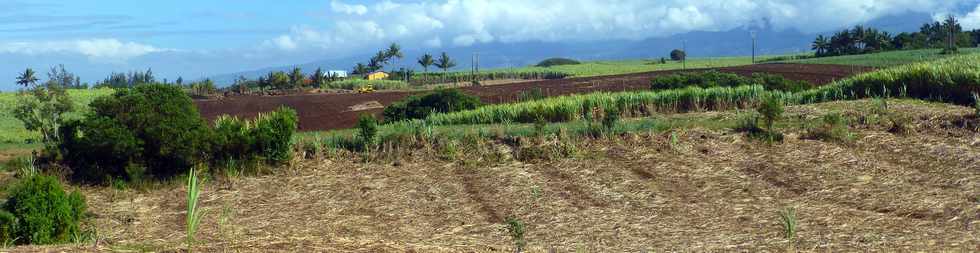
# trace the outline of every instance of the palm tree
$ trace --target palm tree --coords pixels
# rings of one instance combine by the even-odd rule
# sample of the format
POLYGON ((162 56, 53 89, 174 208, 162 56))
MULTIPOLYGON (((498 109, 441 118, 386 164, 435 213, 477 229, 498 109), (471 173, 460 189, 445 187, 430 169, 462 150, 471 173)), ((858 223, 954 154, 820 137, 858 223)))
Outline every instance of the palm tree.
POLYGON ((816 39, 814 40, 812 45, 812 49, 816 51, 816 52, 815 56, 820 57, 824 56, 827 52, 829 48, 829 43, 826 37, 822 35, 818 35, 816 39))
POLYGON ((36 84, 39 79, 34 75, 36 74, 34 70, 30 68, 27 68, 20 76, 16 78, 17 82, 16 83, 24 86, 27 87, 27 86, 36 84))
POLYGON ((424 72, 427 73, 428 71, 428 67, 433 65, 434 64, 434 60, 431 54, 426 53, 421 57, 418 59, 418 63, 424 68, 424 72))
MULTIPOLYGON (((400 46, 396 43, 392 43, 389 47, 385 52, 385 55, 387 59, 391 59, 399 60, 403 58, 404 56, 400 49, 400 46)), ((387 64, 387 60, 385 61, 387 64)))
POLYGON ((448 72, 448 69, 452 68, 456 66, 456 62, 450 58, 446 52, 443 52, 438 60, 436 61, 435 66, 439 67, 439 68, 444 70, 444 72, 448 72))

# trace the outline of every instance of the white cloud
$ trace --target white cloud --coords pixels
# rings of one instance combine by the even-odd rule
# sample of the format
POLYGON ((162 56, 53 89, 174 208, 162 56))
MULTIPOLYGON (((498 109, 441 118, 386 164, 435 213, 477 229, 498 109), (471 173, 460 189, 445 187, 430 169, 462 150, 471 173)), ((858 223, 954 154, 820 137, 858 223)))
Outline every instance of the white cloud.
POLYGON ((78 39, 80 40, 61 41, 19 42, 12 42, 0 43, 0 52, 5 53, 35 55, 40 54, 57 53, 80 54, 88 57, 93 60, 100 61, 122 61, 152 53, 167 51, 174 51, 169 49, 162 49, 147 45, 134 42, 125 42, 114 39, 78 39))
POLYGON ((368 12, 368 8, 364 5, 354 4, 346 4, 341 2, 335 1, 331 1, 331 8, 334 12, 347 14, 350 15, 364 15, 368 12))
MULTIPOLYGON (((339 52, 375 48, 391 42, 400 42, 406 47, 429 46, 443 46, 443 40, 434 38, 448 38, 453 46, 466 46, 479 43, 540 41, 549 42, 565 41, 634 40, 666 36, 693 31, 722 31, 759 24, 769 24, 775 29, 794 29, 806 32, 823 32, 869 21, 883 16, 904 14, 911 11, 933 13, 938 13, 975 0, 769 0, 765 1, 745 0, 574 0, 552 1, 504 0, 423 0, 411 3, 386 0, 367 5, 346 3, 342 0, 333 0, 330 7, 336 15, 330 16, 331 21, 317 28, 295 29, 289 34, 296 46, 332 49, 339 52)), ((980 10, 964 18, 964 24, 973 20, 980 24, 980 10)))
POLYGON ((282 35, 273 40, 273 44, 274 44, 281 49, 286 50, 294 50, 298 47, 290 35, 282 35))
POLYGON ((440 38, 436 37, 425 41, 423 44, 428 47, 433 48, 438 48, 442 47, 442 41, 440 38))

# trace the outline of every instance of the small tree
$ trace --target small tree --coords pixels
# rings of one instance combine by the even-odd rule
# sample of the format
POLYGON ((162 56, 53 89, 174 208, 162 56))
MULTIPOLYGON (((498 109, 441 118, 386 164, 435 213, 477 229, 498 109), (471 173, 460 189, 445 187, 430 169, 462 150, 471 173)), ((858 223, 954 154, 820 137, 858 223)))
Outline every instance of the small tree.
POLYGON ((675 49, 670 52, 670 56, 672 60, 677 61, 681 61, 686 59, 686 52, 682 50, 678 49, 675 49))
POLYGON ((452 68, 456 66, 456 62, 450 58, 446 52, 443 52, 437 61, 436 60, 435 66, 441 68, 444 72, 448 72, 448 69, 452 68))
MULTIPOLYGON (((40 132, 44 146, 50 150, 54 150, 60 142, 58 130, 65 120, 64 116, 74 110, 74 106, 65 88, 60 83, 53 79, 40 86, 36 85, 37 78, 33 77, 33 72, 29 68, 19 80, 34 86, 28 90, 20 93, 17 104, 14 109, 14 117, 22 121, 26 130, 40 132)), ((57 76, 51 76, 51 78, 57 78, 57 76)))
POLYGON ((362 114, 359 118, 357 125, 359 135, 362 139, 364 144, 367 145, 373 144, 375 142, 378 131, 378 122, 373 115, 367 114, 362 114))
POLYGON ((760 105, 757 110, 763 117, 765 121, 768 132, 773 133, 773 126, 775 121, 779 119, 784 111, 782 101, 778 97, 774 96, 766 96, 760 105))

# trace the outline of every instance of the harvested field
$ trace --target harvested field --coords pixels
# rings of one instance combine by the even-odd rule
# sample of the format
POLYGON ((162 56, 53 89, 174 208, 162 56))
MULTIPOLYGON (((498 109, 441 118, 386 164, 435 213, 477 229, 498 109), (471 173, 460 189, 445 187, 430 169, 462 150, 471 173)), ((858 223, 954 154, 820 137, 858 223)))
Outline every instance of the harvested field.
MULTIPOLYGON (((384 109, 352 111, 351 107, 365 102, 376 101, 384 105, 388 105, 405 97, 420 92, 397 92, 393 91, 367 94, 313 94, 282 96, 260 96, 236 97, 219 100, 199 100, 195 102, 204 118, 213 119, 224 114, 245 117, 255 117, 258 113, 271 111, 283 105, 296 109, 300 118, 300 131, 332 130, 353 127, 359 114, 364 113, 378 113, 384 109)), ((602 91, 618 91, 648 89, 650 85, 650 79, 660 75, 675 73, 684 70, 673 70, 621 75, 536 81, 462 88, 468 94, 479 96, 483 102, 492 104, 513 102, 519 98, 521 92, 538 88, 547 96, 555 96, 602 91)), ((825 84, 837 79, 872 70, 873 68, 836 65, 777 64, 761 64, 745 66, 721 68, 717 70, 744 75, 761 72, 780 75, 790 79, 806 81, 817 84, 825 84)))
MULTIPOLYGON (((201 196, 206 215, 201 227, 197 251, 374 252, 514 252, 505 224, 506 217, 516 217, 526 222, 529 252, 643 252, 647 251, 826 252, 830 251, 939 252, 974 252, 980 250, 980 135, 976 129, 954 123, 963 119, 974 120, 970 108, 896 100, 890 109, 914 118, 912 134, 894 134, 879 126, 853 126, 858 138, 852 145, 797 138, 801 132, 789 130, 786 142, 769 146, 724 129, 692 128, 679 131, 675 143, 669 133, 640 134, 590 142, 582 146, 583 153, 575 158, 528 164, 510 160, 485 167, 422 158, 396 165, 362 164, 343 159, 297 160, 294 165, 267 176, 235 178, 207 183, 201 196), (796 207, 799 227, 795 244, 784 238, 777 211, 788 206, 796 207)), ((160 186, 148 192, 84 187, 100 238, 95 245, 17 248, 13 250, 62 250, 169 251, 183 249, 183 186, 160 186)), ((788 107, 786 118, 814 117, 837 110, 849 115, 864 113, 868 100, 788 107)), ((707 112, 670 116, 701 118, 734 117, 734 112, 707 112)))

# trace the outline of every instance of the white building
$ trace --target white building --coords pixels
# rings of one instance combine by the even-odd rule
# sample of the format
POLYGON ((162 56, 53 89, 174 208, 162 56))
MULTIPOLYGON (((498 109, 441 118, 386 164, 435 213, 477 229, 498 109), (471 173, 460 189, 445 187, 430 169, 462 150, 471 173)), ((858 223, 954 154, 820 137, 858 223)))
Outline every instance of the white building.
POLYGON ((348 77, 348 73, 347 71, 339 70, 329 70, 324 73, 324 74, 328 76, 333 76, 341 78, 345 78, 348 77))

